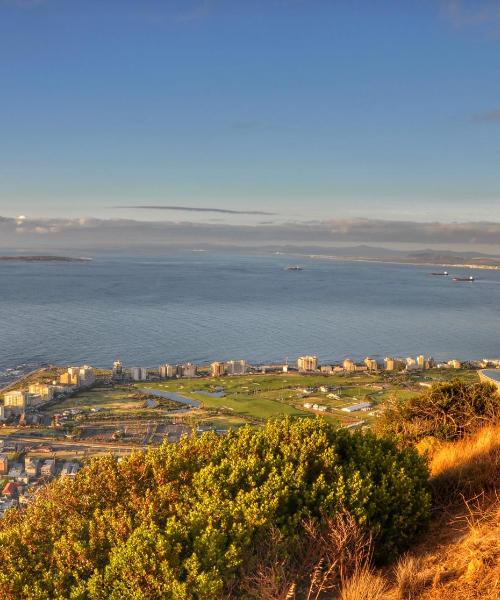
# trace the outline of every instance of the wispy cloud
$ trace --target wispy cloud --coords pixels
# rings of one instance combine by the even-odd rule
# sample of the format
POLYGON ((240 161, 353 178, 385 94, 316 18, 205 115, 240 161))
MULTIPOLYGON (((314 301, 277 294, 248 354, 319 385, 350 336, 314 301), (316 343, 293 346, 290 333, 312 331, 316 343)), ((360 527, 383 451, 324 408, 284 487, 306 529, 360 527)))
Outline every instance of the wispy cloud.
POLYGON ((474 115, 473 121, 479 123, 487 123, 500 122, 500 108, 495 109, 474 115))
POLYGON ((48 3, 49 0, 0 0, 0 5, 13 6, 19 8, 32 8, 44 4, 48 3))
POLYGON ((134 206, 118 206, 112 207, 118 209, 142 209, 153 210, 176 211, 208 213, 233 214, 236 215, 267 215, 265 216, 275 215, 276 213, 262 211, 223 209, 220 208, 206 207, 178 206, 162 205, 138 205, 134 206))
POLYGON ((203 20, 211 15, 215 5, 215 0, 202 0, 197 2, 191 7, 180 12, 175 15, 174 20, 180 23, 188 23, 203 20))
POLYGON ((459 29, 470 27, 484 27, 490 30, 498 31, 500 28, 500 0, 441 0, 445 15, 454 26, 459 29))

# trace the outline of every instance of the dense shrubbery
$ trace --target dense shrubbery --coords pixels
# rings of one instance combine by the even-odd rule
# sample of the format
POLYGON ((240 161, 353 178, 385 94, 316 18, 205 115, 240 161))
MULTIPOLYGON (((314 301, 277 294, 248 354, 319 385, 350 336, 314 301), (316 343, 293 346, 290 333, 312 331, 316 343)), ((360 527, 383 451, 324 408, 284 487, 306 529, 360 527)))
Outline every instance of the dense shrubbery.
POLYGON ((487 383, 465 383, 459 380, 443 383, 436 383, 428 391, 409 400, 397 400, 389 404, 377 427, 381 433, 395 435, 406 444, 412 443, 429 436, 442 440, 455 440, 473 432, 484 425, 497 421, 500 415, 500 398, 494 385, 487 383))
POLYGON ((392 443, 369 434, 336 431, 323 420, 285 420, 271 422, 261 429, 246 428, 223 437, 207 434, 149 451, 118 462, 111 458, 97 459, 79 473, 75 481, 59 480, 48 486, 24 513, 11 512, 0 526, 0 596, 4 598, 51 599, 55 598, 94 599, 215 598, 225 590, 237 598, 241 591, 241 572, 256 553, 263 553, 256 543, 272 530, 279 533, 286 544, 298 539, 305 521, 312 522, 334 516, 342 506, 375 541, 375 551, 387 558, 408 545, 429 514, 428 471, 425 463, 412 448, 400 452, 392 443))

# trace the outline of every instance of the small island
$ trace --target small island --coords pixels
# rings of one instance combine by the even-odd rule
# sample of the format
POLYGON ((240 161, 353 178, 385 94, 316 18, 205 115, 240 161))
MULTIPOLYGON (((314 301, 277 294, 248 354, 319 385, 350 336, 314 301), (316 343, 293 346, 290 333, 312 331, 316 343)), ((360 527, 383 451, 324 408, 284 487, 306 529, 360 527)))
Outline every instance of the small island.
POLYGON ((42 255, 7 255, 5 256, 0 256, 0 261, 30 262, 84 262, 91 261, 91 258, 83 257, 70 257, 64 256, 42 255))

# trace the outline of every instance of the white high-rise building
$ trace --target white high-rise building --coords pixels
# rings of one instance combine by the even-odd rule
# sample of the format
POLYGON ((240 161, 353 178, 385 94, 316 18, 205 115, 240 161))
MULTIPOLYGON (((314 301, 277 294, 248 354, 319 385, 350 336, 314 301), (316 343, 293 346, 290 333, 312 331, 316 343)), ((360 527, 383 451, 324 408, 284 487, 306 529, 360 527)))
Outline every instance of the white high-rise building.
POLYGON ((147 379, 147 369, 143 367, 131 367, 130 372, 132 380, 137 381, 143 381, 147 379))
POLYGON ((89 386, 95 382, 95 376, 93 367, 88 365, 84 365, 79 368, 79 373, 80 385, 85 386, 89 386))
POLYGON ((230 360, 225 363, 225 367, 227 375, 242 375, 246 373, 247 368, 247 364, 245 360, 230 360))
POLYGON ((159 373, 160 377, 165 378, 171 378, 176 376, 177 374, 177 367, 166 363, 165 364, 159 366, 159 373))
POLYGON ((194 364, 187 362, 189 363, 182 364, 180 367, 180 373, 182 377, 195 377, 197 373, 197 366, 194 364))
POLYGON ((317 356, 307 355, 306 356, 302 356, 298 358, 297 363, 298 370, 302 372, 316 371, 318 366, 317 356))

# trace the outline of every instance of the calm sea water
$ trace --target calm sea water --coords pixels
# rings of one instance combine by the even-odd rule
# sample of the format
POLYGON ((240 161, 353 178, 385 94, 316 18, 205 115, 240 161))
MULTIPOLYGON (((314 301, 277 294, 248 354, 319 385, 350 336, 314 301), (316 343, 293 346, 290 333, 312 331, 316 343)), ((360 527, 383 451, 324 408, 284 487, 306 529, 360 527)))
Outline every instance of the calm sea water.
MULTIPOLYGON (((304 353, 315 353, 322 361, 371 356, 431 354, 437 358, 456 357, 461 359, 500 355, 500 271, 475 271, 476 283, 453 284, 451 278, 429 276, 432 268, 401 265, 302 259, 303 271, 287 271, 283 268, 295 260, 282 256, 224 256, 190 251, 164 257, 146 258, 96 258, 90 263, 0 263, 0 381, 45 363, 85 363, 109 367, 117 357, 127 364, 154 366, 162 362, 205 362, 217 359, 243 358, 256 362, 292 360, 304 353)), ((450 269, 451 274, 470 275, 466 269, 450 269)))

